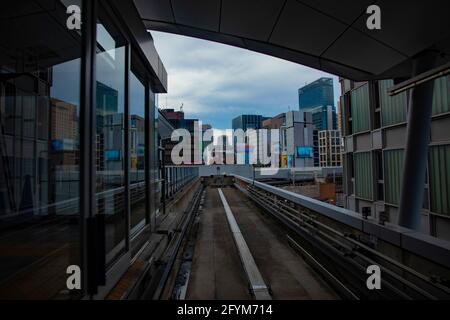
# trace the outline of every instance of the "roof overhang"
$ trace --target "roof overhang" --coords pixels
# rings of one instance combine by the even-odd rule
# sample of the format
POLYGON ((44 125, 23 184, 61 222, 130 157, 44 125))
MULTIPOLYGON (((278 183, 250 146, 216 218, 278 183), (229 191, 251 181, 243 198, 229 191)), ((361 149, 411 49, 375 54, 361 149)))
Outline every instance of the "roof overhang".
POLYGON ((151 79, 152 90, 156 93, 166 93, 168 89, 167 72, 162 62, 154 45, 153 39, 143 24, 137 11, 132 1, 116 0, 110 0, 110 2, 120 16, 129 32, 132 36, 131 40, 132 40, 137 53, 142 59, 142 60, 152 75, 151 79))
POLYGON ((413 1, 399 0, 358 0, 244 0, 197 0, 193 1, 177 0, 133 0, 147 29, 174 33, 214 41, 243 48, 277 57, 358 81, 374 79, 410 77, 412 69, 412 58, 423 51, 431 48, 441 53, 438 65, 450 61, 450 0, 413 1), (366 25, 366 21, 369 16, 366 12, 368 6, 375 2, 381 9, 381 30, 369 30, 366 25))

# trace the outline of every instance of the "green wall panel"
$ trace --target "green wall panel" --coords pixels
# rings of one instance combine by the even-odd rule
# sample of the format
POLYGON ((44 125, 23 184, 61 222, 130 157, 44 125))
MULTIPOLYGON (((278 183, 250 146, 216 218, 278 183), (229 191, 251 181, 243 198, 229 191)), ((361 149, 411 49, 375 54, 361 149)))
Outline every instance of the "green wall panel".
POLYGON ((367 83, 351 92, 351 101, 352 119, 352 123, 353 133, 370 130, 370 110, 369 91, 369 87, 367 83))
POLYGON ((354 163, 355 185, 355 194, 356 196, 364 199, 373 200, 374 197, 373 194, 374 175, 373 170, 373 157, 372 152, 364 152, 360 153, 354 153, 354 163))
POLYGON ((434 146, 430 148, 429 175, 431 211, 439 214, 450 215, 450 145, 443 146, 434 146))
POLYGON ((403 148, 398 150, 386 150, 383 155, 384 159, 384 173, 385 195, 385 199, 386 203, 397 205, 399 205, 402 174, 404 157, 404 152, 403 148))
POLYGON ((392 97, 388 93, 388 89, 393 86, 393 80, 383 80, 378 82, 379 90, 379 100, 381 108, 382 116, 382 125, 385 126, 393 125, 399 123, 406 122, 407 106, 407 97, 406 92, 404 92, 392 97))
POLYGON ((434 115, 437 114, 448 112, 450 111, 450 76, 447 76, 436 79, 434 83, 434 90, 432 110, 434 115))

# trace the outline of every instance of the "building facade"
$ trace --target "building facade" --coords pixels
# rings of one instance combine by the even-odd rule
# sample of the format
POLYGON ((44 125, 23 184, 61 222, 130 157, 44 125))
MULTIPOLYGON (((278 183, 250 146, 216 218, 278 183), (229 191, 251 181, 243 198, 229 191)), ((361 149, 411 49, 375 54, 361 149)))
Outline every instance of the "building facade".
POLYGON ((331 167, 342 166, 342 159, 341 161, 342 153, 342 143, 341 134, 339 130, 323 130, 318 132, 319 148, 319 163, 320 167, 331 167))
POLYGON ((313 134, 314 126, 312 122, 312 115, 310 112, 296 111, 291 111, 286 113, 286 127, 283 140, 284 149, 282 151, 282 158, 285 154, 287 163, 285 167, 314 167, 313 134))
POLYGON ((314 107, 321 106, 334 105, 333 78, 328 78, 322 77, 317 80, 302 87, 298 90, 299 108, 300 110, 313 108, 314 107))
POLYGON ((69 4, 81 6, 81 30, 67 28, 67 1, 21 1, 21 4, 6 0, 2 5, 1 34, 0 63, 0 214, 1 245, 0 299, 57 299, 104 298, 131 264, 132 255, 144 245, 138 235, 155 227, 157 207, 158 174, 155 94, 166 92, 167 75, 149 34, 141 24, 126 24, 131 21, 139 21, 139 15, 131 1, 73 1, 69 4), (79 266, 81 287, 69 291, 66 283, 68 266, 79 266), (26 9, 28 14, 18 14, 18 10, 26 9))
MULTIPOLYGON (((376 220, 382 217, 391 223, 397 224, 404 152, 406 140, 406 128, 408 97, 406 92, 390 97, 387 89, 393 86, 393 80, 385 80, 365 82, 353 82, 346 79, 340 79, 342 91, 340 102, 343 114, 344 160, 344 187, 346 207, 360 213, 366 206, 376 220)), ((450 111, 450 76, 435 79, 432 110, 433 110, 428 158, 427 174, 424 178, 424 197, 421 221, 421 231, 436 237, 449 239, 450 229, 450 169, 450 111)))
MULTIPOLYGON (((191 154, 189 163, 185 164, 203 164, 203 127, 200 127, 200 123, 198 119, 185 118, 185 115, 183 111, 176 111, 173 109, 161 109, 160 112, 170 123, 175 129, 185 129, 190 133, 191 137, 191 154), (194 141, 195 137, 194 133, 197 135, 198 141, 194 141)), ((163 146, 165 149, 165 160, 167 165, 173 164, 171 154, 173 147, 178 144, 178 141, 171 141, 171 139, 165 139, 163 142, 163 146)))
POLYGON ((260 115, 241 115, 232 119, 232 130, 241 129, 245 131, 249 129, 261 129, 263 121, 269 119, 268 117, 264 117, 260 115))
MULTIPOLYGON (((232 127, 233 131, 240 129, 245 133, 249 130, 257 130, 262 129, 263 125, 263 121, 267 120, 270 118, 255 114, 253 115, 247 115, 238 116, 232 119, 232 127)), ((238 146, 237 139, 235 136, 233 139, 233 143, 234 153, 243 152, 244 154, 244 164, 248 165, 251 161, 251 157, 254 157, 255 153, 255 150, 251 150, 251 145, 257 145, 258 141, 258 133, 253 137, 245 136, 244 146, 238 146), (240 149, 245 149, 243 150, 237 150, 240 149), (252 141, 248 140, 251 139, 252 141)), ((255 160, 258 162, 258 159, 255 160)))

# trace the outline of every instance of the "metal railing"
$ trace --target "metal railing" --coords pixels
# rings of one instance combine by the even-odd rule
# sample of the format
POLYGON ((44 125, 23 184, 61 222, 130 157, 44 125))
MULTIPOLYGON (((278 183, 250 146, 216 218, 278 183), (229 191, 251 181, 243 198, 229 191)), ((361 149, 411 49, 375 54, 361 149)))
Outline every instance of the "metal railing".
POLYGON ((407 229, 392 225, 381 225, 376 222, 362 217, 357 213, 263 183, 236 175, 236 186, 290 229, 291 233, 295 235, 298 241, 293 243, 326 268, 326 273, 336 275, 344 285, 346 293, 351 292, 357 297, 366 298, 438 299, 450 299, 450 243, 407 229), (366 271, 369 265, 378 265, 381 270, 382 290, 368 290, 366 283, 368 275, 366 271))
POLYGON ((198 177, 198 167, 192 166, 191 167, 187 166, 167 166, 164 168, 165 172, 165 180, 162 187, 166 189, 164 193, 166 199, 170 199, 176 193, 196 177, 198 177))

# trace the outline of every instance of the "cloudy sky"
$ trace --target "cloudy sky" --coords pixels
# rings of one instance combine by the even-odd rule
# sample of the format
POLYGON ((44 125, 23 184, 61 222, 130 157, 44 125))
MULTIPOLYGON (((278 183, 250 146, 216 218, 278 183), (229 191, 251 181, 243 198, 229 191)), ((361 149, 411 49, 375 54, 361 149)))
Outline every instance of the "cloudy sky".
MULTIPOLYGON (((273 116, 289 110, 298 110, 298 101, 297 92, 298 88, 323 76, 331 76, 330 74, 303 66, 276 58, 243 49, 208 41, 176 35, 151 31, 155 44, 168 73, 168 94, 159 95, 158 107, 179 109, 182 103, 186 118, 197 118, 219 129, 231 128, 231 119, 241 114, 260 114, 264 116, 273 116)), ((340 89, 337 76, 332 76, 334 80, 334 95, 337 102, 340 89)))

